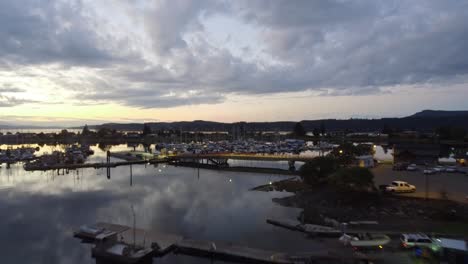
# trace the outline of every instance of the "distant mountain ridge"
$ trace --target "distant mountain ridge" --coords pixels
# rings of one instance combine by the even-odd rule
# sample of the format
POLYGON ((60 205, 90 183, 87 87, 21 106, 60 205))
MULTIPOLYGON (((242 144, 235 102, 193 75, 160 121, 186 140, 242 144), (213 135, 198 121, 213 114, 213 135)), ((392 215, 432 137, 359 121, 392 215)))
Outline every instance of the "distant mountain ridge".
MULTIPOLYGON (((324 125, 327 131, 343 131, 348 130, 356 132, 361 132, 380 131, 386 126, 394 129, 428 131, 432 131, 438 127, 443 126, 458 126, 468 129, 468 111, 464 110, 456 111, 430 110, 423 110, 407 117, 395 118, 390 118, 368 119, 362 118, 340 119, 300 120, 307 132, 324 125)), ((297 121, 255 122, 244 122, 228 123, 198 120, 192 121, 162 122, 156 122, 146 123, 154 130, 171 130, 194 131, 222 131, 231 132, 234 127, 244 126, 247 130, 264 131, 292 131, 297 121)), ((89 128, 94 129, 98 129, 102 127, 124 131, 141 131, 143 127, 143 123, 106 123, 99 125, 90 125, 89 128)), ((7 130, 36 129, 58 129, 62 127, 58 126, 17 125, 0 121, 0 129, 7 130)), ((75 129, 80 129, 83 127, 71 127, 75 129)))
MULTIPOLYGON (((438 127, 443 126, 459 126, 468 129, 468 111, 453 111, 425 110, 406 117, 398 118, 362 119, 350 119, 344 120, 334 119, 306 120, 300 121, 307 131, 311 131, 315 128, 320 128, 323 124, 327 131, 340 131, 349 130, 359 132, 380 131, 386 126, 394 129, 427 131, 432 131, 438 127)), ((257 122, 244 122, 228 123, 198 120, 193 121, 163 122, 158 122, 146 123, 154 130, 169 130, 194 131, 232 131, 234 127, 244 126, 247 130, 264 131, 292 131, 296 121, 257 122)), ((125 124, 117 123, 108 123, 100 125, 88 127, 98 129, 102 127, 124 131, 142 131, 143 123, 129 123, 125 124)))
POLYGON ((0 129, 11 130, 17 130, 26 129, 31 130, 38 129, 36 130, 45 129, 59 129, 64 127, 56 126, 47 126, 25 125, 15 125, 13 124, 0 122, 0 129))
POLYGON ((435 110, 423 110, 423 111, 416 113, 408 117, 445 117, 464 116, 468 116, 468 111, 453 111, 435 110))

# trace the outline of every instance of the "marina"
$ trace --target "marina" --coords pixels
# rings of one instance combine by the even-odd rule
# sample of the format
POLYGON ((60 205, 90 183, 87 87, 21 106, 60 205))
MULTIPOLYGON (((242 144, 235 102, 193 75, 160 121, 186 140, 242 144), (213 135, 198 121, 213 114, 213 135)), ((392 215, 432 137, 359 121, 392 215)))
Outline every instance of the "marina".
MULTIPOLYGON (((100 213, 91 218, 81 218, 66 223, 74 223, 70 228, 74 229, 82 224, 99 220, 98 224, 89 227, 88 231, 101 233, 100 242, 93 237, 74 234, 81 240, 92 245, 83 248, 98 264, 102 261, 125 263, 148 263, 183 258, 203 259, 239 263, 307 263, 311 262, 352 263, 357 260, 366 261, 381 261, 385 253, 356 252, 351 249, 361 242, 373 248, 383 246, 386 252, 400 252, 397 242, 402 232, 411 232, 412 229, 388 229, 379 227, 379 222, 372 219, 350 219, 345 227, 341 224, 326 224, 301 223, 290 216, 300 215, 298 211, 276 205, 271 210, 272 201, 292 194, 274 188, 275 184, 282 186, 300 184, 300 177, 290 177, 298 172, 289 170, 292 161, 296 166, 315 158, 304 154, 230 153, 156 153, 141 146, 120 145, 105 150, 90 146, 95 154, 88 155, 82 163, 78 159, 70 158, 71 162, 37 166, 27 168, 28 164, 42 164, 33 162, 13 162, 10 168, 0 171, 5 180, 20 182, 24 179, 20 171, 25 170, 37 184, 46 180, 60 192, 66 193, 65 197, 83 191, 89 195, 111 195, 110 206, 93 209, 100 213), (256 237, 258 233, 265 233, 270 239, 253 243, 239 238, 238 234, 225 235, 228 230, 224 225, 233 226, 245 221, 249 223, 240 228, 239 234, 249 233, 256 237), (138 225, 145 228, 135 228, 124 225, 132 222, 133 216, 127 213, 129 204, 121 204, 121 191, 134 204, 143 203, 145 207, 136 206, 138 225), (355 243, 353 238, 364 234, 378 236, 383 233, 393 240, 388 245, 374 240, 361 239, 355 243), (182 208, 186 208, 181 217, 167 221, 167 217, 182 208), (338 238, 343 236, 343 231, 350 236, 349 243, 340 242, 338 238), (229 210, 223 210, 218 201, 228 204, 229 210), (152 211, 162 214, 160 219, 152 213, 151 217, 145 216, 152 211), (289 241, 289 246, 282 242, 276 245, 269 244, 279 240, 289 241), (195 197, 213 196, 217 198, 191 200, 195 197), (159 204, 161 199, 165 201, 163 206, 154 208, 154 203, 159 204), (236 223, 232 218, 232 210, 237 210, 236 223), (107 179, 98 175, 107 170, 107 179), (176 230, 171 224, 172 220, 178 222, 176 230), (185 229, 186 223, 190 223, 189 231, 185 229), (297 232, 307 234, 303 239, 297 232), (203 207, 209 203, 209 211, 203 207), (121 219, 115 225, 113 219, 121 219), (239 198, 244 207, 239 207, 239 198), (242 164, 248 165, 244 171, 242 164), (96 193, 93 186, 99 187, 96 193), (112 168, 112 179, 109 175, 112 168), (220 197, 228 197, 227 201, 220 197)), ((38 152, 37 160, 48 160, 39 158, 58 151, 45 148, 38 152)), ((65 149, 62 153, 75 153, 78 157, 82 153, 65 149)), ((85 206, 72 201, 71 206, 79 208, 85 206)), ((455 238, 452 233, 444 237, 455 238)), ((53 154, 62 157, 67 154, 53 154)))

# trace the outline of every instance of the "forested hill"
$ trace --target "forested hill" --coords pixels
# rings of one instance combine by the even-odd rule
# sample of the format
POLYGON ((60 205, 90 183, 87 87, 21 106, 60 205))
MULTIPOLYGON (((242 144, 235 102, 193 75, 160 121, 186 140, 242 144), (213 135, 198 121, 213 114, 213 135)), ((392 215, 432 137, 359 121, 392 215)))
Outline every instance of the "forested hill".
MULTIPOLYGON (((453 126, 462 127, 468 129, 468 111, 447 111, 425 110, 407 117, 397 118, 365 119, 353 119, 341 120, 337 119, 305 120, 301 121, 304 127, 307 131, 311 131, 315 128, 325 127, 327 131, 343 131, 345 130, 358 132, 375 131, 381 131, 385 126, 393 129, 426 131, 432 131, 439 127, 446 126, 453 126)), ((154 130, 171 130, 194 131, 232 131, 233 126, 243 127, 247 130, 268 131, 292 131, 294 126, 298 122, 292 121, 264 122, 248 122, 226 123, 197 120, 195 121, 167 122, 162 122, 146 123, 154 130)), ((126 131, 140 131, 144 125, 140 123, 117 124, 119 123, 108 123, 97 126, 90 126, 90 128, 98 129, 102 127, 126 131)))

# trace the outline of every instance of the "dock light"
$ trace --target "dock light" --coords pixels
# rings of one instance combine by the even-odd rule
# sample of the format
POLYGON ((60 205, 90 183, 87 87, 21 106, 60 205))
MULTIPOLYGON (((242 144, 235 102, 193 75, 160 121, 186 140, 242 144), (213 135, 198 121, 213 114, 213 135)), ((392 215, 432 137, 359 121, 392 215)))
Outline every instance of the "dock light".
POLYGON ((270 180, 269 184, 272 185, 272 182, 270 180))
POLYGON ((343 150, 339 150, 339 153, 342 154, 343 152, 343 150))
POLYGON ((383 246, 381 245, 377 246, 380 248, 378 249, 383 249, 383 246))
POLYGON ((374 148, 376 148, 378 146, 374 144, 373 147, 374 148))

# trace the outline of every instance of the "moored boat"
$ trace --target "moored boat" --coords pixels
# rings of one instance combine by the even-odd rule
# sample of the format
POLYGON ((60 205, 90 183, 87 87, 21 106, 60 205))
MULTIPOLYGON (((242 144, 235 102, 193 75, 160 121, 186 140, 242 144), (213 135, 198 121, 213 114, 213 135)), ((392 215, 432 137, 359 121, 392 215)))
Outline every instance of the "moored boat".
POLYGON ((373 234, 365 233, 363 234, 358 234, 354 236, 343 234, 339 239, 344 245, 348 245, 359 248, 372 248, 374 247, 383 248, 383 246, 387 244, 391 241, 390 237, 384 234, 373 234))

